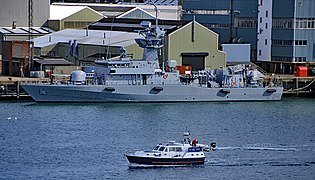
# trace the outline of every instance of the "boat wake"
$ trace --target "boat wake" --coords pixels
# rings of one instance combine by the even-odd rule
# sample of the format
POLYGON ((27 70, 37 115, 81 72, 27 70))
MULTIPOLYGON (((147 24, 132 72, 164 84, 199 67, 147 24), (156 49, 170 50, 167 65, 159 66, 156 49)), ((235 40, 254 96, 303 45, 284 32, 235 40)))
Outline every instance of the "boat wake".
POLYGON ((217 147, 217 150, 254 150, 258 151, 262 150, 267 151, 298 151, 298 149, 297 148, 289 147, 253 147, 255 146, 251 147, 247 147, 245 146, 243 147, 217 147))
POLYGON ((207 166, 315 166, 315 161, 309 158, 309 154, 313 153, 314 145, 294 145, 286 146, 267 144, 252 144, 238 147, 226 146, 228 147, 217 147, 217 151, 221 151, 219 155, 214 155, 206 159, 205 164, 207 166))
POLYGON ((308 166, 315 165, 315 162, 313 161, 298 162, 294 162, 278 159, 271 160, 261 159, 260 160, 256 159, 236 159, 232 160, 209 160, 205 162, 205 165, 208 166, 308 166))
POLYGON ((224 147, 217 147, 217 150, 240 150, 247 151, 245 150, 262 151, 299 151, 299 149, 295 147, 299 147, 297 146, 289 146, 277 145, 273 145, 269 143, 259 143, 255 144, 249 144, 237 147, 230 146, 224 147))

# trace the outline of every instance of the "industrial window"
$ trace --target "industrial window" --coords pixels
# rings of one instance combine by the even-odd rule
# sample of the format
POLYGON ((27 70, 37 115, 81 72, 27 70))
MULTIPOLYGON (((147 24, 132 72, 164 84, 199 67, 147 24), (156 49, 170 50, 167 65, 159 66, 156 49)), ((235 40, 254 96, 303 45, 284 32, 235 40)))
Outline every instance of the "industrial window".
POLYGON ((235 27, 239 27, 252 28, 256 28, 257 26, 258 20, 257 18, 247 17, 239 17, 235 18, 235 27))
POLYGON ((307 40, 296 40, 295 43, 296 46, 306 46, 307 44, 307 40))
POLYGON ((229 24, 218 24, 214 23, 216 24, 204 24, 204 26, 206 26, 208 28, 228 28, 229 26, 229 24))
POLYGON ((189 9, 185 10, 184 9, 183 14, 205 14, 220 15, 228 15, 230 14, 230 10, 202 10, 204 9, 196 10, 187 10, 189 9))
POLYGON ((272 28, 277 29, 292 29, 293 27, 293 23, 294 19, 286 18, 273 18, 272 23, 272 28))
POLYGON ((287 62, 292 62, 292 59, 294 58, 290 57, 276 56, 272 56, 272 61, 276 61, 287 62))
POLYGON ((268 11, 266 11, 266 17, 268 17, 268 11))
POLYGON ((265 29, 268 29, 268 23, 265 24, 265 29))
POLYGON ((315 29, 315 18, 297 18, 296 21, 295 27, 298 29, 315 29))
POLYGON ((295 57, 295 62, 306 62, 306 57, 295 57))
POLYGON ((259 56, 261 56, 261 50, 259 50, 259 56))
POLYGON ((13 46, 15 47, 14 50, 14 56, 17 57, 22 57, 23 55, 22 50, 22 46, 18 45, 15 45, 17 46, 13 46))
POLYGON ((263 4, 263 0, 260 0, 260 4, 262 7, 263 4))
POLYGON ((267 43, 267 39, 265 39, 265 45, 269 44, 267 43))
POLYGON ((262 17, 260 17, 260 23, 262 23, 262 17))
POLYGON ((272 45, 279 46, 292 46, 293 44, 293 40, 272 40, 272 45))

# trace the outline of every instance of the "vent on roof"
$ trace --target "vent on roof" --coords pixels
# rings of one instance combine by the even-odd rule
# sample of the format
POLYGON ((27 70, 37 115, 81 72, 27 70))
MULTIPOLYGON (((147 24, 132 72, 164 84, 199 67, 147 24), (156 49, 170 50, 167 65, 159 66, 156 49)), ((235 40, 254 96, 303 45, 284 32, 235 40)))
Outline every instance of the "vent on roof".
POLYGON ((12 29, 16 29, 17 23, 18 22, 14 21, 12 23, 12 29))

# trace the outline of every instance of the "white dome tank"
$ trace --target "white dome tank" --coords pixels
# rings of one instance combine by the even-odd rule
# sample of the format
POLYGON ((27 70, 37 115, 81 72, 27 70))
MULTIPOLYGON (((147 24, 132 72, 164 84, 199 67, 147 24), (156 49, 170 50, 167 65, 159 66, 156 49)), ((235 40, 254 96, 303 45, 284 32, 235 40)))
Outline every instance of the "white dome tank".
POLYGON ((84 71, 78 70, 74 70, 76 71, 72 71, 70 77, 71 78, 71 82, 78 83, 84 83, 86 80, 86 73, 84 71))

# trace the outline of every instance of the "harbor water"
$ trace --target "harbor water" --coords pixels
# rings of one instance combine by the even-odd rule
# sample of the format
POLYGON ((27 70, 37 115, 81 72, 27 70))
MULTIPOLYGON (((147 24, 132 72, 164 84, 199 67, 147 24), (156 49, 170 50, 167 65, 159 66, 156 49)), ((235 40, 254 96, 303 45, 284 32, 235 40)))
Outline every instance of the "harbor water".
POLYGON ((0 179, 185 179, 189 178, 208 179, 315 179, 315 99, 286 97, 280 101, 266 102, 193 103, 143 103, 123 104, 119 103, 97 104, 42 104, 29 101, 9 102, 0 102, 0 179), (192 137, 196 137, 200 143, 207 143, 216 142, 218 147, 216 151, 208 153, 205 164, 196 166, 157 168, 130 168, 124 154, 140 149, 151 150, 157 143, 173 140, 182 140, 182 136, 186 128, 190 130, 192 137))

